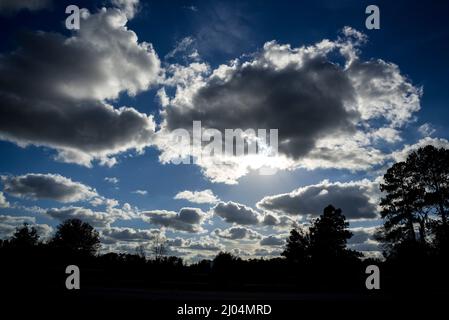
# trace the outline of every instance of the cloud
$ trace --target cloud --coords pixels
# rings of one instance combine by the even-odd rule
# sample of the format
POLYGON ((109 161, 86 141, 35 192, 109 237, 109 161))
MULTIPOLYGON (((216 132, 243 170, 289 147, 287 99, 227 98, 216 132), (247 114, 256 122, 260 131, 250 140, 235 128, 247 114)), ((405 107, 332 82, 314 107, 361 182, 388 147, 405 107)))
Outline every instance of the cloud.
POLYGON ((24 216, 14 216, 4 215, 0 215, 0 223, 5 224, 21 225, 25 223, 31 224, 36 222, 34 221, 36 221, 34 217, 24 216))
POLYGON ((213 232, 213 234, 221 238, 232 240, 240 240, 244 239, 251 240, 261 239, 261 235, 257 232, 253 230, 249 229, 245 227, 232 227, 224 230, 216 229, 213 232))
POLYGON ((212 208, 214 215, 221 217, 225 221, 229 223, 233 223, 243 225, 255 225, 259 223, 260 214, 256 211, 251 208, 241 204, 230 201, 228 202, 221 202, 212 208))
POLYGON ((91 210, 87 208, 70 206, 70 207, 55 208, 47 209, 45 213, 52 218, 57 220, 62 221, 69 219, 79 219, 90 224, 95 227, 107 227, 117 219, 121 217, 119 216, 113 215, 106 212, 100 212, 91 210))
POLYGON ((376 252, 380 253, 381 251, 380 243, 374 239, 374 235, 377 227, 356 227, 349 230, 354 234, 348 241, 348 248, 366 253, 371 253, 376 252))
POLYGON ((165 57, 165 59, 172 59, 180 57, 182 60, 187 61, 199 61, 200 57, 195 45, 196 42, 194 38, 190 37, 186 37, 177 42, 177 43, 174 49, 168 53, 165 57))
POLYGON ((140 195, 142 195, 142 196, 147 194, 148 192, 146 190, 142 190, 136 189, 138 190, 132 191, 132 193, 140 195))
POLYGON ((185 247, 192 250, 207 251, 219 251, 224 249, 223 245, 220 244, 216 241, 207 237, 203 237, 198 241, 192 241, 185 247))
POLYGON ((424 123, 423 125, 419 126, 418 131, 423 137, 429 137, 433 134, 434 134, 436 130, 432 127, 432 125, 428 123, 424 123))
POLYGON ((19 0, 21 1, 13 0, 2 0, 0 3, 0 15, 4 14, 8 15, 21 10, 37 11, 42 9, 47 8, 52 4, 52 0, 19 0))
POLYGON ((183 231, 191 233, 196 233, 204 231, 201 226, 202 223, 206 217, 206 215, 201 209, 195 208, 187 208, 183 208, 177 213, 173 211, 161 210, 144 211, 140 213, 141 218, 145 221, 155 225, 159 225, 173 230, 183 231))
POLYGON ((151 230, 146 229, 142 230, 142 229, 127 228, 123 227, 109 227, 111 228, 106 228, 101 231, 101 237, 102 237, 101 241, 104 243, 114 243, 122 241, 129 242, 144 242, 153 240, 156 236, 160 234, 160 230, 156 229, 149 229, 151 230))
POLYGON ((110 183, 113 184, 117 184, 119 183, 119 179, 115 177, 105 177, 104 179, 105 181, 110 183))
POLYGON ((193 203, 202 204, 213 204, 218 202, 220 200, 213 193, 211 189, 205 189, 207 190, 197 191, 190 191, 186 190, 178 193, 175 195, 174 199, 183 199, 193 203))
POLYGON ((294 217, 289 216, 285 215, 280 215, 274 212, 266 212, 263 217, 261 224, 265 226, 269 226, 280 229, 288 229, 295 228, 298 224, 294 217))
POLYGON ((279 257, 283 250, 281 249, 272 249, 262 248, 259 248, 255 249, 253 254, 256 256, 269 257, 279 257))
POLYGON ((271 235, 264 238, 260 241, 260 245, 263 246, 280 246, 285 244, 285 238, 281 237, 283 236, 273 235, 271 235))
MULTIPOLYGON (((393 143, 400 140, 400 128, 412 120, 414 113, 419 110, 422 91, 401 74, 398 65, 378 59, 366 61, 359 59, 359 48, 367 36, 347 26, 340 37, 333 41, 325 39, 311 46, 293 47, 273 41, 265 43, 262 50, 211 70, 208 65, 195 63, 167 71, 172 75, 165 84, 176 88, 176 93, 170 98, 164 90, 163 120, 162 129, 158 134, 158 146, 162 151, 161 160, 167 162, 179 156, 179 149, 171 149, 164 136, 168 137, 174 129, 181 128, 191 131, 193 121, 200 121, 203 129, 216 129, 223 133, 227 129, 278 129, 279 139, 279 155, 266 158, 265 154, 243 156, 230 158, 225 156, 199 160, 197 164, 202 168, 204 175, 214 182, 234 183, 248 172, 268 165, 280 169, 308 168, 333 168, 357 170, 367 169, 384 161, 386 156, 377 146, 381 142, 393 143)), ((197 152, 188 146, 182 149, 182 153, 197 152)))
POLYGON ((0 239, 8 238, 12 236, 16 230, 16 228, 21 227, 25 223, 32 227, 35 227, 38 234, 42 239, 48 238, 53 231, 52 227, 46 224, 37 224, 35 217, 25 216, 18 216, 0 215, 0 239))
POLYGON ((90 187, 57 174, 45 174, 30 173, 20 176, 1 176, 1 180, 4 186, 2 190, 13 196, 35 200, 42 199, 49 199, 65 203, 72 202, 76 202, 90 199, 98 196, 96 191, 90 187))
POLYGON ((377 189, 377 183, 367 180, 344 182, 331 182, 325 180, 318 184, 302 187, 292 191, 292 192, 265 197, 257 203, 257 208, 290 215, 316 216, 320 215, 325 207, 330 204, 342 209, 344 215, 349 219, 371 219, 377 217, 376 195, 378 194, 377 189))
POLYGON ((9 203, 4 196, 3 192, 0 192, 0 208, 5 208, 9 207, 10 204, 9 203))
POLYGON ((138 42, 137 35, 126 27, 127 21, 127 12, 116 8, 103 8, 91 15, 86 9, 82 12, 81 28, 68 38, 60 34, 39 31, 25 34, 18 40, 19 48, 0 57, 0 139, 10 141, 22 146, 33 145, 50 147, 58 151, 56 160, 90 166, 94 160, 99 160, 101 164, 112 166, 116 161, 114 155, 129 150, 141 151, 150 144, 155 128, 154 118, 129 107, 114 108, 108 101, 116 99, 124 92, 132 96, 156 83, 160 73, 160 62, 150 43, 138 42))
POLYGON ((112 4, 114 5, 124 12, 125 12, 126 16, 128 19, 132 19, 138 11, 139 9, 139 0, 111 0, 112 4))
POLYGON ((396 162, 405 161, 407 157, 411 152, 415 151, 420 148, 429 145, 431 145, 437 148, 444 148, 449 149, 449 141, 442 138, 438 138, 424 137, 414 144, 407 144, 402 147, 402 149, 394 152, 390 155, 392 159, 396 162))

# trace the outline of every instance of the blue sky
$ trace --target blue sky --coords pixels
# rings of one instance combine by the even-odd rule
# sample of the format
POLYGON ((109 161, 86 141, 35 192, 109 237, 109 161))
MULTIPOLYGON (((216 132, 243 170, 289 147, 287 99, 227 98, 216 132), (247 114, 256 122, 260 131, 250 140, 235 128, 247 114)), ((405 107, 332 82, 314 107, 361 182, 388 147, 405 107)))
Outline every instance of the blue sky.
MULTIPOLYGON (((425 144, 448 145, 449 94, 446 88, 449 50, 448 4, 443 2, 379 1, 375 3, 380 9, 380 30, 367 30, 365 8, 373 2, 359 1, 246 1, 223 1, 219 2, 173 1, 121 1, 44 1, 36 8, 5 3, 0 8, 1 37, 0 52, 0 106, 3 119, 0 123, 0 173, 2 177, 1 235, 8 236, 17 224, 24 221, 46 226, 40 228, 49 235, 62 218, 79 217, 95 222, 95 213, 110 217, 96 226, 101 230, 106 250, 130 250, 149 241, 158 230, 168 239, 192 239, 172 247, 172 252, 189 258, 209 256, 224 248, 246 256, 275 255, 280 252, 282 242, 263 244, 268 235, 283 239, 293 223, 305 223, 332 201, 343 209, 355 231, 366 235, 362 243, 355 243, 353 248, 376 253, 376 243, 371 239, 373 228, 380 221, 376 218, 379 178, 390 163, 402 159, 411 148, 425 144), (174 124, 182 124, 196 114, 179 101, 191 98, 191 103, 211 124, 241 122, 242 127, 250 124, 277 125, 281 137, 288 131, 285 159, 291 161, 274 175, 264 176, 243 166, 244 160, 232 165, 230 177, 221 167, 165 164, 158 158, 168 146, 156 140, 146 125, 153 125, 162 140, 174 124), (321 69, 317 70, 317 86, 326 99, 342 99, 346 113, 351 103, 359 115, 340 120, 349 125, 336 124, 332 118, 317 121, 321 130, 300 128, 316 118, 306 119, 316 108, 305 111, 305 119, 285 117, 282 104, 270 106, 243 105, 254 110, 254 121, 249 121, 247 112, 238 117, 241 105, 231 106, 231 115, 209 106, 215 103, 225 105, 228 93, 240 101, 254 93, 244 79, 233 93, 232 80, 221 78, 219 86, 214 83, 212 73, 224 65, 233 77, 248 75, 245 62, 262 65, 264 58, 273 66, 254 68, 253 72, 260 72, 261 88, 266 88, 268 102, 276 92, 264 68, 273 68, 278 75, 290 68, 279 64, 282 59, 290 59, 298 76, 289 74, 301 88, 304 64, 314 68, 317 59, 351 86, 346 94, 337 83, 327 91, 319 86, 331 83, 321 69), (80 103, 93 104, 113 120, 85 121, 83 113, 75 113, 69 125, 58 125, 56 113, 64 114, 67 108, 83 108, 80 103), (90 11, 90 16, 82 19, 80 32, 65 29, 65 6, 75 4, 90 11), (135 134, 149 134, 148 140, 134 141, 136 135, 121 134, 128 124, 135 130, 143 121, 146 126, 135 134), (132 109, 130 119, 106 109, 106 104, 118 110, 124 105, 132 109), (181 191, 199 192, 186 199, 173 199, 181 191), (125 19, 124 25, 106 25, 109 17, 125 19), (46 89, 47 80, 53 87, 65 84, 71 91, 46 89), (21 99, 23 94, 29 99, 11 107, 11 96, 21 99), (206 189, 216 197, 198 204, 206 189), (318 46, 326 38, 333 48, 329 52, 318 46), (52 104, 46 116, 39 107, 40 102, 52 104), (37 108, 32 113, 16 113, 13 108, 37 108), (320 58, 309 57, 300 50, 307 47, 320 58), (37 43, 26 39, 28 34, 39 34, 37 43), (268 215, 275 217, 275 226, 264 222, 268 215), (328 146, 329 154, 321 154, 320 144, 328 146), (254 217, 257 223, 243 222, 242 217, 254 217), (163 89, 169 102, 165 105, 160 98, 163 89), (31 114, 42 123, 23 127, 33 121, 31 114), (232 227, 244 233, 230 237, 232 227), (101 164, 104 159, 115 159, 113 165, 101 164), (198 89, 194 85, 207 87, 209 95, 198 89), (344 54, 349 51, 357 56, 354 60, 344 54), (259 110, 267 110, 267 120, 259 110), (142 120, 141 114, 155 118, 142 120), (53 191, 62 187, 67 193, 53 191), (67 149, 75 154, 67 157, 67 149), (59 38, 50 42, 55 33, 59 38), (392 121, 402 116, 400 123, 392 121), (73 52, 79 48, 79 57, 73 52)), ((309 93, 297 96, 293 92, 287 108, 296 116, 309 93)), ((320 112, 331 114, 338 111, 321 106, 320 112)), ((290 83, 279 85, 279 90, 288 90, 290 83)))

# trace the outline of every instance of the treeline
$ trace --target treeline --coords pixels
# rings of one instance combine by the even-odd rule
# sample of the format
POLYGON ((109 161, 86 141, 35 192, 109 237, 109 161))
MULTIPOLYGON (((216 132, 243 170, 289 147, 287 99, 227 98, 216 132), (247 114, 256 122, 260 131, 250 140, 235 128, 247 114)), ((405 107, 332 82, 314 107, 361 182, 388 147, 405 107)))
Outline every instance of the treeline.
POLYGON ((10 239, 0 241, 0 248, 2 284, 16 290, 26 290, 31 286, 51 290, 64 288, 65 266, 72 264, 79 266, 82 271, 83 286, 102 287, 137 287, 171 289, 196 289, 201 290, 220 289, 256 291, 262 290, 285 291, 365 291, 365 266, 375 264, 381 269, 381 290, 406 292, 445 291, 449 283, 447 274, 449 238, 448 216, 449 202, 449 150, 428 146, 411 153, 405 161, 396 163, 388 169, 380 186, 383 196, 380 202, 381 214, 385 224, 377 230, 376 239, 381 243, 385 260, 365 259, 361 253, 347 248, 347 242, 352 236, 347 222, 341 210, 329 205, 317 219, 312 220, 310 226, 291 230, 281 257, 269 259, 243 259, 230 253, 220 252, 212 261, 204 260, 187 266, 181 258, 165 256, 164 244, 156 240, 152 248, 154 255, 149 260, 143 252, 98 254, 100 243, 99 233, 90 225, 77 219, 68 220, 59 225, 53 237, 45 243, 40 241, 35 228, 25 225, 17 230, 10 239))

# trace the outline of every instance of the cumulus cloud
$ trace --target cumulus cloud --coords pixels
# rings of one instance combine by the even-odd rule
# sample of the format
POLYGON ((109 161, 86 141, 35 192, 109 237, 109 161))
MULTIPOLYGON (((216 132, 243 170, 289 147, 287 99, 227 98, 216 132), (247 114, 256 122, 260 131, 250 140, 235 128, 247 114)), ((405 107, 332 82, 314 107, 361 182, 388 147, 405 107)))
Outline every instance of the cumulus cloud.
POLYGON ((248 228, 244 227, 232 227, 224 230, 218 229, 214 229, 213 234, 221 238, 232 240, 240 240, 244 239, 251 240, 261 239, 262 236, 257 232, 248 228))
POLYGON ((155 225, 157 225, 171 229, 181 231, 193 233, 202 232, 203 230, 201 226, 207 215, 201 209, 195 208, 187 208, 183 208, 177 213, 173 211, 161 210, 144 211, 140 213, 140 217, 145 221, 155 225))
POLYGON ((377 227, 356 227, 349 230, 354 234, 348 241, 348 248, 372 255, 373 252, 377 252, 380 254, 381 249, 380 247, 380 243, 374 239, 374 235, 377 227))
MULTIPOLYGON (((324 40, 311 46, 293 47, 273 41, 266 43, 261 51, 218 67, 212 71, 206 64, 192 63, 185 67, 178 66, 173 70, 167 70, 173 75, 165 85, 177 87, 175 95, 169 98, 164 90, 163 124, 158 136, 158 145, 162 152, 161 159, 165 162, 179 155, 179 150, 173 150, 161 136, 168 135, 176 128, 191 130, 193 120, 200 120, 204 130, 216 129, 223 133, 225 129, 279 129, 279 155, 267 158, 262 155, 255 157, 248 155, 234 159, 223 156, 215 161, 198 161, 205 175, 214 182, 234 183, 250 170, 269 165, 280 169, 329 167, 356 170, 366 169, 385 161, 385 154, 377 148, 378 141, 395 142, 400 140, 400 128, 413 119, 413 114, 420 109, 421 89, 412 85, 395 64, 381 60, 362 61, 359 57, 359 48, 366 40, 366 35, 347 27, 336 41, 324 40)), ((186 147, 184 151, 188 154, 190 149, 186 147)))
POLYGON ((110 214, 106 212, 93 211, 93 210, 87 208, 70 206, 71 207, 54 208, 48 209, 45 213, 52 218, 57 220, 62 221, 69 219, 79 219, 90 224, 95 227, 104 227, 108 226, 115 221, 119 217, 115 215, 110 214))
POLYGON ((229 223, 233 223, 243 225, 255 225, 259 223, 260 215, 258 212, 251 208, 241 204, 234 202, 231 201, 227 202, 221 202, 212 208, 214 215, 220 217, 225 221, 229 223))
POLYGON ((38 199, 50 199, 66 203, 87 200, 98 196, 97 192, 90 187, 57 174, 44 174, 28 173, 28 174, 17 176, 1 176, 1 180, 3 184, 3 190, 9 194, 18 197, 37 200, 38 199))
POLYGON ((4 196, 3 192, 0 192, 0 208, 5 208, 9 207, 9 203, 4 196))
POLYGON ((208 189, 200 191, 190 191, 186 190, 178 193, 175 195, 174 199, 183 199, 193 203, 202 204, 213 204, 219 201, 219 199, 213 194, 212 190, 208 189))
POLYGON ((271 211, 265 213, 261 222, 262 226, 268 226, 280 229, 289 229, 297 227, 298 223, 296 219, 293 217, 285 215, 280 215, 275 212, 271 211))
POLYGON ((16 230, 16 228, 21 227, 25 223, 35 228, 39 236, 43 239, 48 238, 53 231, 52 227, 46 224, 37 224, 35 217, 25 216, 20 216, 0 215, 0 238, 3 239, 8 238, 12 236, 16 230))
POLYGON ((325 180, 318 184, 302 187, 292 191, 292 192, 265 197, 257 203, 257 208, 291 215, 317 216, 320 215, 325 207, 330 204, 342 209, 345 216, 349 219, 371 219, 377 217, 377 208, 376 204, 377 198, 377 183, 367 180, 344 182, 331 182, 325 180))
MULTIPOLYGON (((160 62, 150 43, 138 42, 137 35, 126 27, 129 16, 128 10, 117 8, 103 8, 92 14, 85 9, 82 14, 81 28, 69 37, 54 33, 42 32, 29 33, 19 38, 19 49, 0 57, 0 138, 24 146, 30 145, 45 146, 58 150, 57 160, 91 166, 93 160, 99 160, 101 164, 112 165, 116 162, 114 155, 131 149, 141 151, 150 144, 155 128, 154 118, 129 107, 114 108, 108 101, 116 99, 122 91, 132 96, 144 90, 157 81, 160 68, 160 62)), ((122 3, 131 1, 115 1, 122 3)))
POLYGON ((260 241, 260 245, 263 246, 280 246, 285 244, 285 238, 281 236, 277 235, 272 235, 265 237, 260 241))
POLYGON ((281 249, 274 249, 260 248, 256 248, 253 253, 255 256, 270 257, 279 257, 283 250, 281 249))
POLYGON ((110 227, 102 230, 101 235, 102 239, 100 240, 104 243, 114 243, 122 241, 129 242, 144 242, 153 240, 156 236, 160 234, 160 230, 156 229, 139 229, 120 227, 110 227))
POLYGON ((207 251, 219 251, 224 249, 224 246, 219 243, 215 240, 208 237, 203 237, 196 241, 189 241, 187 246, 185 247, 192 250, 207 251))
POLYGON ((408 155, 412 152, 422 147, 429 145, 431 145, 437 148, 444 148, 449 149, 449 141, 443 138, 438 138, 424 137, 414 144, 407 144, 403 146, 400 150, 396 151, 391 154, 391 158, 396 162, 405 161, 408 155))

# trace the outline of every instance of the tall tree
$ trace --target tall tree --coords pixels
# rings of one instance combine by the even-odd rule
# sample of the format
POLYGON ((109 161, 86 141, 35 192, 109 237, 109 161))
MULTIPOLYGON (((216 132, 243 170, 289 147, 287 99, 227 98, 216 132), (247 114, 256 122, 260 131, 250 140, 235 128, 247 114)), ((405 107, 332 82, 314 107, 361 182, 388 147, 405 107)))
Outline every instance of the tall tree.
POLYGON ((428 145, 413 152, 407 157, 407 163, 412 166, 413 174, 416 175, 416 179, 420 182, 422 188, 425 189, 425 202, 430 211, 435 213, 441 217, 442 223, 446 225, 448 224, 449 199, 449 150, 428 145))
POLYGON ((89 255, 94 255, 100 247, 99 233, 89 224, 77 219, 67 219, 57 227, 57 231, 51 241, 51 244, 57 247, 75 251, 76 252, 89 255))
POLYGON ((324 209, 322 216, 321 214, 319 218, 313 220, 307 233, 300 229, 295 229, 291 230, 285 249, 282 254, 291 262, 304 262, 311 261, 320 262, 344 258, 355 258, 362 255, 357 252, 347 249, 347 240, 351 238, 352 234, 348 229, 349 224, 342 213, 341 209, 337 209, 330 205, 324 209))
POLYGON ((309 230, 310 244, 310 254, 313 260, 326 260, 350 256, 359 256, 355 252, 346 248, 347 240, 351 238, 352 234, 348 229, 349 224, 342 213, 341 209, 337 209, 330 205, 324 209, 324 210, 322 215, 313 222, 309 230))
POLYGON ((289 237, 287 241, 285 249, 281 254, 283 256, 290 262, 296 263, 300 263, 304 262, 308 260, 309 242, 309 238, 308 234, 301 229, 292 229, 289 237))
POLYGON ((380 190, 386 195, 381 199, 380 206, 382 207, 381 216, 385 220, 381 239, 387 243, 416 242, 415 227, 415 223, 420 221, 420 214, 424 207, 424 190, 416 180, 413 172, 413 168, 405 162, 398 162, 388 169, 383 178, 385 180, 380 185, 380 190))

